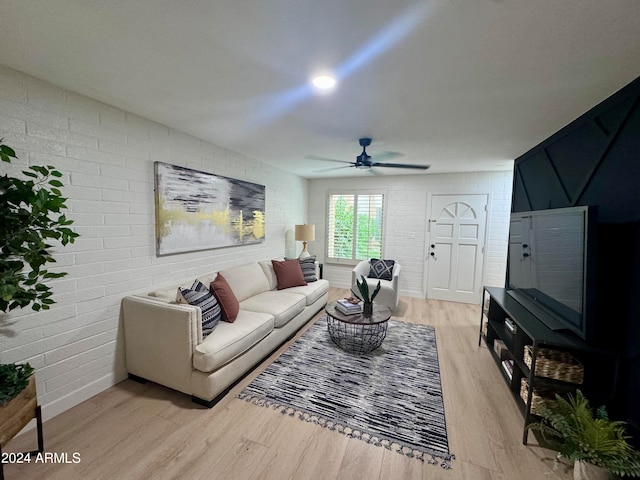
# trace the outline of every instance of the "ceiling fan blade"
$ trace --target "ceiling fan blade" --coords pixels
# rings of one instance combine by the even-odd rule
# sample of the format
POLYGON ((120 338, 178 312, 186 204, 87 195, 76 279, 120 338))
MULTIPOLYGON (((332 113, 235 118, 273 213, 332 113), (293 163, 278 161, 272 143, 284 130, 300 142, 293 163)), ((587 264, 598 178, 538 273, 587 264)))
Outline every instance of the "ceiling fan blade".
POLYGON ((324 169, 315 170, 313 171, 318 173, 322 172, 326 172, 336 170, 341 170, 345 168, 349 168, 353 166, 351 165, 346 165, 342 166, 332 167, 324 169))
POLYGON ((404 156, 404 154, 399 152, 387 151, 389 152, 385 152, 371 156, 371 160, 374 162, 378 162, 386 160, 391 160, 391 159, 399 157, 404 156))
POLYGON ((334 159, 323 157, 312 155, 307 155, 304 159, 316 160, 333 162, 338 163, 352 164, 353 162, 346 161, 334 159))
POLYGON ((425 170, 431 167, 428 165, 405 164, 391 163, 381 163, 375 162, 370 166, 377 167, 386 167, 395 168, 414 169, 425 170))

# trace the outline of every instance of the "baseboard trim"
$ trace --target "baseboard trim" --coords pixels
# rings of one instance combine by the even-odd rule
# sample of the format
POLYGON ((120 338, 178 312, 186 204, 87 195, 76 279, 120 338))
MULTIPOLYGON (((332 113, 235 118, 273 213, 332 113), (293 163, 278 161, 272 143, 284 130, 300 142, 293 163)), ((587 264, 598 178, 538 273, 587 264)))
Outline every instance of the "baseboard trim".
POLYGON ((80 389, 72 392, 50 403, 42 405, 43 420, 46 421, 66 411, 87 400, 124 380, 124 375, 118 375, 114 373, 100 378, 94 381, 80 389))

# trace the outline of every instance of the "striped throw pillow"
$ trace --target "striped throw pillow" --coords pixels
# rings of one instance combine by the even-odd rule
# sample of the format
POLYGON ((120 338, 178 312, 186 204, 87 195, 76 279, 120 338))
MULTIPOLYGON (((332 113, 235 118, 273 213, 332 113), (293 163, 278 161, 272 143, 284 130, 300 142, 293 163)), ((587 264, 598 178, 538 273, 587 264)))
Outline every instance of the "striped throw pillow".
POLYGON ((299 259, 302 271, 304 278, 307 283, 317 281, 315 264, 317 256, 313 255, 308 257, 302 258, 299 259))
POLYGON ((211 294, 207 287, 198 280, 196 280, 190 289, 179 288, 177 299, 178 303, 187 303, 200 308, 202 312, 202 337, 205 338, 214 330, 221 318, 221 308, 215 296, 211 294))

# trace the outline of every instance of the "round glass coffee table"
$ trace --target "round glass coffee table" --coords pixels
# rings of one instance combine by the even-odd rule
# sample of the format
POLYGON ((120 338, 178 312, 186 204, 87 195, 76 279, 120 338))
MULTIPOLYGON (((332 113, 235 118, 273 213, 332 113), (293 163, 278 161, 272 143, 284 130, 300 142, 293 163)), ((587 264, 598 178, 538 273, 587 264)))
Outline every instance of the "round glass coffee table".
POLYGON ((391 311, 388 307, 374 303, 372 315, 367 317, 362 313, 347 315, 336 309, 336 301, 328 303, 325 308, 327 315, 327 326, 330 337, 335 344, 342 349, 353 353, 362 354, 368 353, 380 347, 386 336, 388 321, 391 316, 391 311))

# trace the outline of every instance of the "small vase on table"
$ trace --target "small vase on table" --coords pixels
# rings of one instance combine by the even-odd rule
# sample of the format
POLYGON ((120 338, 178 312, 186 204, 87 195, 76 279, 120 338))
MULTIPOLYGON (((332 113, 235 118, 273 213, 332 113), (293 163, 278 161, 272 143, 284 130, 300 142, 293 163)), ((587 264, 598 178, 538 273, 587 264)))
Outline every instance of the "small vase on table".
POLYGON ((378 283, 372 294, 370 294, 368 284, 365 277, 361 275, 361 279, 356 281, 358 292, 355 292, 352 288, 352 292, 359 298, 363 301, 363 317, 371 317, 373 313, 373 303, 374 299, 380 291, 381 285, 379 280, 378 283))

